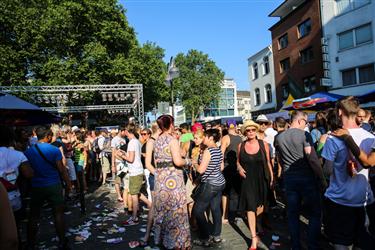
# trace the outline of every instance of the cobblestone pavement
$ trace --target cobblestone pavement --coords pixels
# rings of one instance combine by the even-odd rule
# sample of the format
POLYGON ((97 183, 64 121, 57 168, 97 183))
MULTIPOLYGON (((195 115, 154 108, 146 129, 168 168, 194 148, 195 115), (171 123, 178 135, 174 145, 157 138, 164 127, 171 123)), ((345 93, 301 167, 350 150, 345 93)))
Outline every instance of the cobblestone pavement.
MULTIPOLYGON (((124 228, 121 223, 129 217, 124 214, 122 205, 116 201, 116 197, 111 188, 105 187, 101 187, 86 195, 86 201, 87 211, 85 215, 81 215, 78 204, 69 204, 65 216, 68 232, 69 243, 72 249, 88 249, 92 250, 97 249, 130 249, 129 244, 130 241, 139 239, 144 234, 140 230, 146 226, 146 218, 142 218, 140 225, 124 228), (113 244, 107 243, 105 240, 122 237, 121 243, 113 244)), ((223 225, 222 234, 224 241, 211 247, 211 249, 220 249, 231 250, 248 249, 251 242, 249 230, 243 221, 237 221, 237 223, 223 225)), ((271 213, 271 225, 273 230, 265 233, 262 237, 263 243, 271 249, 290 249, 287 227, 285 218, 282 218, 280 209, 277 209, 271 213), (276 235, 280 238, 277 242, 279 245, 272 244, 272 235, 276 235)), ((52 214, 49 208, 43 210, 38 239, 40 249, 56 249, 57 244, 55 231, 52 220, 52 214)), ((327 243, 323 240, 324 249, 330 249, 327 243)), ((204 249, 204 248, 193 246, 193 249, 204 249)), ((302 239, 307 238, 303 232, 302 239)), ((193 232, 193 240, 197 234, 193 232)), ((306 231, 305 225, 303 226, 304 232, 306 231)), ((302 240, 302 244, 307 241, 302 240)), ((139 247, 135 249, 143 249, 139 247)))

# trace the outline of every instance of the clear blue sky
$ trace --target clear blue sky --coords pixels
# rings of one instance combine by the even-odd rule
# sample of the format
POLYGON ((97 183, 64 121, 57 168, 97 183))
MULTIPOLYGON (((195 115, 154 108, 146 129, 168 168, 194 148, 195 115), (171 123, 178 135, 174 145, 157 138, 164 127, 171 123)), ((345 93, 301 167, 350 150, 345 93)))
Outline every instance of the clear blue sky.
POLYGON ((192 48, 205 52, 225 73, 226 77, 234 78, 237 83, 237 88, 243 90, 249 90, 247 58, 271 43, 271 35, 268 29, 279 19, 267 17, 283 0, 277 0, 153 0, 118 0, 127 11, 126 15, 131 26, 135 28, 138 38, 141 43, 148 41, 154 42, 165 50, 165 61, 168 62, 169 58, 181 52, 185 53, 192 48))

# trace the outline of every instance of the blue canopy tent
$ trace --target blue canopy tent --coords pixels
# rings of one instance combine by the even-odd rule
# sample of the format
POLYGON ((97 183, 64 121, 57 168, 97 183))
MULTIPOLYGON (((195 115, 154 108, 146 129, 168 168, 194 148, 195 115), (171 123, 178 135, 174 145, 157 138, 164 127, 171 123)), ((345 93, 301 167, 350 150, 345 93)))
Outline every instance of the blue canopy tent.
POLYGON ((358 97, 359 100, 362 105, 362 103, 375 102, 375 90, 373 90, 365 94, 358 97))
POLYGON ((17 97, 4 93, 0 93, 0 124, 10 126, 26 126, 42 124, 55 123, 59 122, 63 119, 61 117, 54 115, 46 111, 44 111, 37 106, 23 100, 17 97))
POLYGON ((319 92, 305 98, 295 99, 292 104, 288 106, 283 108, 285 110, 311 110, 316 111, 321 110, 332 107, 333 104, 345 96, 326 92, 319 92))

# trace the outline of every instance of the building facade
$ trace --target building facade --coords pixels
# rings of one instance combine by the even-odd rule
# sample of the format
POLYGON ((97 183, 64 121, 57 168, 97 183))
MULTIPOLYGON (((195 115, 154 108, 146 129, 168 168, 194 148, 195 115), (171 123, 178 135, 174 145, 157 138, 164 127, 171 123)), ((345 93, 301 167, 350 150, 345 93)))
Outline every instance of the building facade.
POLYGON ((311 95, 314 92, 327 90, 324 86, 321 86, 321 81, 325 78, 323 68, 321 39, 322 37, 322 29, 320 17, 320 0, 286 0, 268 16, 273 17, 278 17, 281 19, 270 28, 272 39, 272 45, 274 64, 275 83, 276 89, 277 108, 280 108, 290 93, 295 98, 299 98, 311 95))
POLYGON ((243 120, 246 120, 251 119, 251 98, 250 91, 237 90, 237 104, 238 116, 242 116, 243 120))
POLYGON ((321 7, 323 31, 323 36, 322 40, 323 46, 323 55, 327 70, 328 80, 326 81, 330 92, 343 95, 361 95, 375 89, 375 47, 374 43, 375 27, 375 0, 336 0, 334 1, 321 1, 321 7))
POLYGON ((277 102, 274 69, 273 57, 272 52, 272 46, 270 45, 248 58, 248 73, 250 85, 251 99, 251 112, 252 116, 256 116, 260 114, 272 113, 276 111, 276 106, 277 102))
POLYGON ((225 78, 222 84, 222 89, 218 100, 213 102, 212 104, 205 108, 201 116, 201 120, 210 120, 217 119, 223 117, 229 117, 238 116, 237 105, 237 97, 236 82, 230 78, 225 78))

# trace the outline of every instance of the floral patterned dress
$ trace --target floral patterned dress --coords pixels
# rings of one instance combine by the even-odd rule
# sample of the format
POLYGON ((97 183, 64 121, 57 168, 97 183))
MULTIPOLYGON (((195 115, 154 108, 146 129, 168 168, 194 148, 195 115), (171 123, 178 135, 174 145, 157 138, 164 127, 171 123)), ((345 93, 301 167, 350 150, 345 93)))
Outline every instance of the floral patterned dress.
POLYGON ((187 249, 191 248, 191 237, 186 202, 186 189, 184 184, 183 173, 181 169, 174 168, 171 153, 168 145, 173 138, 170 134, 163 134, 154 142, 154 150, 155 162, 157 166, 155 173, 154 207, 154 234, 155 244, 163 244, 166 249, 187 249))

